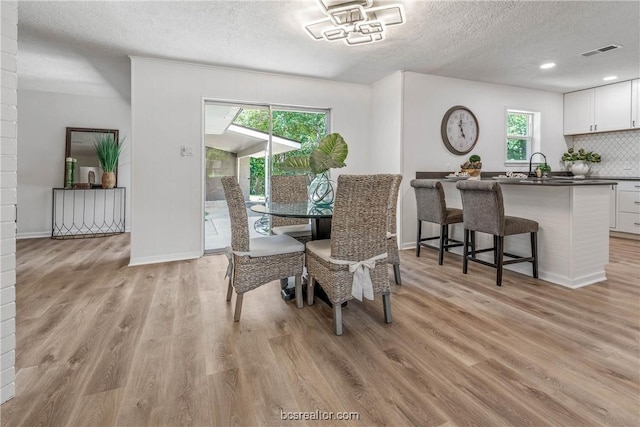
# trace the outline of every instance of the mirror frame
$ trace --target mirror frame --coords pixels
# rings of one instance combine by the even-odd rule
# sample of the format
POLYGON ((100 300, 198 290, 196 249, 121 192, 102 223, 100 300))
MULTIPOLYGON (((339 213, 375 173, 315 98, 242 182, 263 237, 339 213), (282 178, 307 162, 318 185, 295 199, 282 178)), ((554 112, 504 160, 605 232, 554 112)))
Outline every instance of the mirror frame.
MULTIPOLYGON (((66 127, 65 161, 67 157, 71 157, 71 138, 72 132, 100 133, 108 133, 113 134, 115 142, 119 144, 119 130, 115 129, 106 129, 88 128, 70 127, 66 127)), ((116 168, 115 175, 116 180, 115 187, 117 187, 118 172, 118 168, 116 168)), ((65 177, 63 172, 63 186, 64 188, 65 177)), ((95 178, 98 180, 98 177, 95 178)))

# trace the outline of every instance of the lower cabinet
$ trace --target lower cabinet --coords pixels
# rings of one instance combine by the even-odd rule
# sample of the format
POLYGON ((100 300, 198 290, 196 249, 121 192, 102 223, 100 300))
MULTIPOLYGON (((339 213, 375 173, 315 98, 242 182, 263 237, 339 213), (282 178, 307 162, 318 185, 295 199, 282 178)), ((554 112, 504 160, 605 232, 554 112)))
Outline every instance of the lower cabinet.
POLYGON ((617 209, 618 213, 615 231, 629 233, 640 234, 640 181, 620 181, 617 190, 617 209))

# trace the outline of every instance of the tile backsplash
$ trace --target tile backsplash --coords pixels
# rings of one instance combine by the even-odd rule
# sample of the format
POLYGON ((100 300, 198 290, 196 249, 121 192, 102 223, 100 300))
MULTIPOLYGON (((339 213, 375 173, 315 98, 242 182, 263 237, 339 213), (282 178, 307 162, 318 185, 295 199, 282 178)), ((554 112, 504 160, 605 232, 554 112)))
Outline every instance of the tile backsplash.
POLYGON ((640 130, 630 130, 628 131, 610 132, 593 134, 579 135, 574 136, 573 142, 575 151, 582 148, 586 151, 594 151, 601 155, 602 161, 599 163, 592 164, 590 175, 605 176, 628 177, 640 177, 640 130))

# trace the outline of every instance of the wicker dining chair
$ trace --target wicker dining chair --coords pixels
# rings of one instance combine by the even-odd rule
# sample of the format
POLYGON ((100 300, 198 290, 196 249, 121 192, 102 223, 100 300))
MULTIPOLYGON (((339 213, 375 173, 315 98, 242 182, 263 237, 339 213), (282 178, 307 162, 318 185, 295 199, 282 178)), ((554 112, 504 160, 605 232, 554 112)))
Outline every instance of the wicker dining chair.
POLYGON ((227 301, 231 301, 232 287, 237 293, 234 317, 234 321, 239 321, 244 293, 275 280, 287 277, 295 277, 296 295, 297 308, 302 308, 303 304, 302 293, 302 281, 304 250, 304 245, 293 238, 285 235, 279 235, 250 238, 245 201, 240 187, 235 177, 227 176, 221 179, 228 207, 231 225, 232 270, 227 293, 227 301))
POLYGON ((397 208, 399 188, 402 180, 402 175, 397 174, 393 176, 393 181, 389 198, 387 216, 387 249, 388 263, 393 265, 395 283, 401 286, 400 261, 397 238, 397 208))
POLYGON ((339 175, 334 207, 330 239, 307 242, 306 256, 308 277, 308 303, 313 304, 314 286, 318 281, 333 306, 333 313, 336 335, 342 335, 342 303, 355 298, 362 300, 363 296, 368 299, 373 299, 375 294, 382 294, 385 319, 385 323, 391 323, 390 287, 387 264, 387 218, 389 198, 394 177, 390 174, 378 175, 339 175))
MULTIPOLYGON (((271 177, 271 202, 293 203, 300 202, 304 203, 308 201, 307 178, 305 175, 293 175, 289 176, 282 175, 271 177)), ((311 240, 311 226, 308 219, 302 218, 292 218, 273 216, 271 218, 271 229, 273 234, 280 235, 284 234, 290 236, 303 243, 305 243, 311 240)))

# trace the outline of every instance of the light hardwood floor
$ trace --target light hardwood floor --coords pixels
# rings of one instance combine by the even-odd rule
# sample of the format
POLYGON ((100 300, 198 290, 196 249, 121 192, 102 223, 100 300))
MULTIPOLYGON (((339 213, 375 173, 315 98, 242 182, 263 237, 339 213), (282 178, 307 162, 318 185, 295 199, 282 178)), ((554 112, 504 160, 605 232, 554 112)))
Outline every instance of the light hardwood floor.
POLYGON ((2 426, 59 426, 298 425, 540 426, 639 425, 640 414, 640 242, 613 238, 606 282, 574 291, 507 271, 501 289, 494 285, 495 271, 482 265, 470 264, 470 275, 461 275, 461 258, 447 253, 444 266, 437 266, 437 252, 423 249, 420 259, 411 251, 401 252, 403 286, 392 285, 393 324, 383 323, 382 302, 350 302, 344 310, 344 336, 333 335, 332 311, 321 302, 300 310, 279 298, 279 283, 274 282, 245 295, 241 322, 233 323, 233 304, 225 302, 225 256, 209 256, 198 260, 128 267, 129 236, 69 241, 36 239, 17 242, 17 397, 1 406, 2 426), (280 412, 315 411, 358 412, 359 421, 282 421, 280 412))

